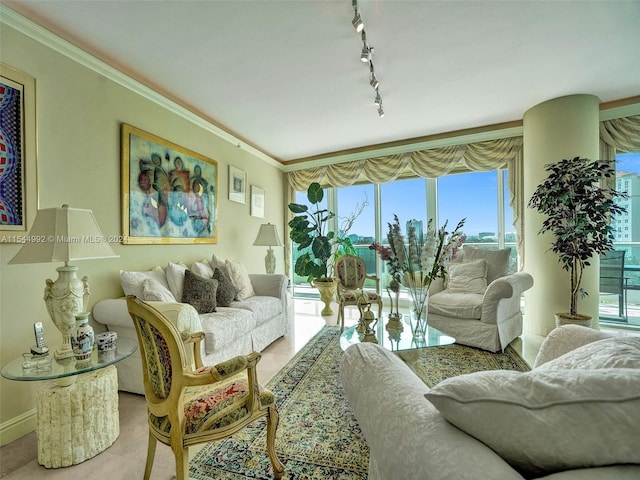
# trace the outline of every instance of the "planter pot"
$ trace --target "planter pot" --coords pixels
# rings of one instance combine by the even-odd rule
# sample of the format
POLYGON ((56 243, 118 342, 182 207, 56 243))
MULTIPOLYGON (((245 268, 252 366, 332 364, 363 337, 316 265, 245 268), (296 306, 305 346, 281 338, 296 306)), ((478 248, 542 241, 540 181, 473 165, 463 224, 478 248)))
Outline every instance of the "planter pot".
POLYGON ((321 299, 324 303, 325 306, 321 312, 321 315, 325 316, 329 316, 334 314, 334 313, 331 307, 331 303, 335 296, 337 286, 337 282, 333 279, 315 279, 313 282, 313 286, 317 288, 319 291, 321 299))
POLYGON ((583 315, 579 314, 575 315, 571 315, 570 313, 556 313, 555 316, 556 327, 566 324, 575 324, 587 327, 592 327, 592 317, 588 315, 583 315))

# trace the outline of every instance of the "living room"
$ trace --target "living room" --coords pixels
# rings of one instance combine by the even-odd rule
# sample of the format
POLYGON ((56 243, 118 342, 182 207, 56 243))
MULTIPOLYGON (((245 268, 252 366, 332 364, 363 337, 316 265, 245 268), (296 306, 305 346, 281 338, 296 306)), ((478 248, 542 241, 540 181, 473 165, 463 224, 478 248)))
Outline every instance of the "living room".
MULTIPOLYGON (((137 81, 52 34, 2 3, 0 62, 35 78, 36 87, 37 151, 37 176, 31 177, 30 192, 37 195, 36 205, 41 208, 65 205, 92 210, 103 233, 115 238, 122 236, 122 181, 121 124, 129 124, 218 161, 218 240, 216 244, 111 245, 120 258, 106 260, 84 261, 79 264, 81 274, 89 277, 91 284, 91 305, 104 298, 115 298, 122 295, 119 270, 143 271, 157 265, 178 261, 187 263, 216 255, 221 258, 241 260, 251 272, 263 273, 265 249, 251 245, 262 223, 276 224, 282 240, 286 240, 286 204, 290 199, 285 171, 292 171, 296 162, 285 164, 266 155, 250 143, 225 133, 217 126, 137 81), (256 185, 264 191, 264 218, 251 216, 249 203, 229 202, 227 195, 230 165, 246 173, 246 186, 256 185)), ((53 341, 57 332, 47 313, 42 297, 45 279, 55 277, 54 264, 8 265, 21 245, 1 243, 0 248, 1 282, 0 317, 2 364, 22 354, 33 344, 33 322, 44 321, 48 340, 53 341)), ((35 429, 35 385, 31 382, 14 382, 2 378, 0 421, 3 445, 35 429)), ((638 90, 598 107, 599 120, 640 114, 638 90)), ((285 273, 287 250, 278 247, 275 251, 278 273, 285 273)), ((589 93, 570 85, 565 88, 565 95, 589 93)), ((503 127, 522 129, 521 115, 503 127)), ((311 167, 323 162, 312 157, 303 163, 311 167)), ((625 57, 629 64, 635 59, 632 52, 625 57)), ((382 55, 384 45, 379 43, 377 55, 382 55)), ((366 110, 363 114, 377 116, 374 110, 366 110)), ((484 134, 485 124, 474 125, 484 134)), ((386 121, 393 115, 388 105, 386 121)), ((547 247, 541 246, 538 253, 541 257, 547 247)), ((539 105, 537 101, 529 104, 529 109, 539 105)), ((529 236, 535 243, 535 232, 529 236)), ((444 127, 439 133, 451 130, 444 127)))

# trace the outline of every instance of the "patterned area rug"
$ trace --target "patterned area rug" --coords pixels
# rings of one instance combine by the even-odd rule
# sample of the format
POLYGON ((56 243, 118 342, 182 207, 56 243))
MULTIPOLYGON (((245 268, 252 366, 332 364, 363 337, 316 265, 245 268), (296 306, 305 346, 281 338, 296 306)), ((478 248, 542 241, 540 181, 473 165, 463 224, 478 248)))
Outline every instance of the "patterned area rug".
MULTIPOLYGON (((339 331, 337 327, 325 327, 266 385, 276 396, 280 417, 276 440, 276 450, 285 467, 284 479, 354 480, 367 478, 369 452, 357 423, 350 411, 338 374, 339 362, 342 354, 338 340, 339 331)), ((257 421, 228 439, 209 443, 199 451, 190 463, 190 476, 192 480, 272 479, 272 472, 266 451, 266 421, 257 421)), ((504 353, 493 354, 482 350, 455 344, 441 347, 432 347, 419 352, 403 354, 407 363, 425 383, 431 386, 445 378, 475 371, 505 369, 529 371, 527 363, 509 346, 504 353)))
MULTIPOLYGON (((325 327, 265 386, 275 394, 280 417, 276 438, 276 449, 285 469, 284 479, 363 479, 367 479, 369 451, 355 419, 351 413, 339 378, 338 369, 342 353, 338 340, 339 329, 335 327, 325 327)), ((228 439, 207 444, 190 463, 190 477, 194 480, 260 479, 272 479, 272 472, 266 451, 266 421, 255 422, 228 439)))
POLYGON ((444 346, 430 347, 419 351, 405 352, 400 352, 399 355, 424 383, 431 387, 443 380, 453 376, 487 370, 512 370, 524 372, 529 371, 530 367, 511 346, 507 346, 504 353, 493 353, 483 350, 457 344, 444 346))

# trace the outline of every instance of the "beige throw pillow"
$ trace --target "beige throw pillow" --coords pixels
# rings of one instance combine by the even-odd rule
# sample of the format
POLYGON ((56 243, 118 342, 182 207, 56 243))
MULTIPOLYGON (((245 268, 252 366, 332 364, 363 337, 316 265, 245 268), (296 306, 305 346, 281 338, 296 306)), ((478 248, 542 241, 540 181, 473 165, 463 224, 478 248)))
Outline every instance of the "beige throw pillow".
POLYGON ((139 298, 143 299, 143 286, 144 280, 149 279, 154 280, 168 290, 169 288, 164 270, 159 266, 157 266, 148 271, 139 272, 131 271, 120 271, 120 279, 122 288, 125 295, 134 295, 139 298))
POLYGON ((465 262, 471 262, 480 259, 484 259, 487 263, 487 284, 489 284, 496 279, 508 274, 509 258, 511 249, 509 248, 498 250, 491 250, 464 245, 463 249, 465 262))
POLYGON ((227 271, 232 282, 237 289, 236 298, 238 300, 244 300, 255 295, 250 278, 244 266, 239 261, 235 261, 226 260, 227 271))
POLYGON ((475 261, 456 264, 450 264, 448 272, 449 276, 447 286, 447 290, 451 293, 469 293, 484 294, 487 287, 487 264, 485 260, 480 259, 475 261))

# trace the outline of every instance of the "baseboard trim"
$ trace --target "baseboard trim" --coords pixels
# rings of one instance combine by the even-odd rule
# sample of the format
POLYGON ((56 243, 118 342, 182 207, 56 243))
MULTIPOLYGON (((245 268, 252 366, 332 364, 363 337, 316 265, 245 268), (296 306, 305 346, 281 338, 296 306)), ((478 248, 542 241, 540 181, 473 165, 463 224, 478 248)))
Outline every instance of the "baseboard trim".
POLYGON ((36 428, 36 409, 34 408, 5 422, 0 425, 0 446, 3 446, 35 430, 36 428))

